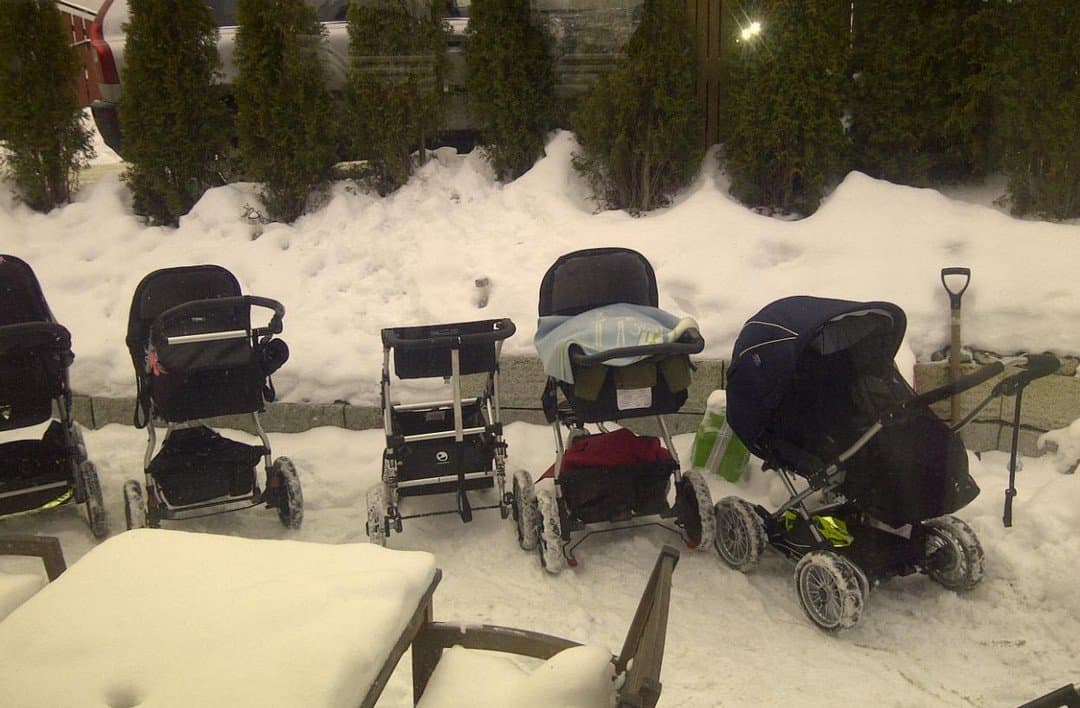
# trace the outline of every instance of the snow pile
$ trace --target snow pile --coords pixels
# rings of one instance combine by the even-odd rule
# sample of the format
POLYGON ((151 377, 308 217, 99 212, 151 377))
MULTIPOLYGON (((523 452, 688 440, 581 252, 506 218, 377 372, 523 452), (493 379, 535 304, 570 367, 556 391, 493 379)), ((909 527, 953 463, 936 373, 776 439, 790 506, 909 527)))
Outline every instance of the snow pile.
POLYGON ((1051 431, 1040 436, 1039 441, 1040 448, 1048 451, 1048 457, 1055 470, 1061 473, 1075 473, 1080 465, 1080 418, 1065 428, 1051 431))
POLYGON ((71 377, 76 392, 105 396, 132 396, 135 382, 124 341, 131 296, 140 279, 155 268, 215 262, 236 273, 245 293, 275 298, 286 306, 284 339, 291 345, 292 359, 274 378, 282 401, 378 403, 380 328, 505 317, 513 318, 519 332, 504 343, 506 354, 533 355, 539 281, 558 256, 580 248, 621 245, 642 251, 657 271, 661 309, 696 320, 706 341, 705 357, 727 358, 744 320, 772 300, 795 294, 895 302, 908 312, 908 348, 923 361, 948 341, 948 299, 938 278, 942 266, 971 266, 973 279, 964 301, 964 344, 1001 352, 1053 350, 1063 354, 1080 352, 1080 330, 1061 323, 1080 319, 1080 279, 1076 278, 1075 244, 1080 242, 1080 226, 1016 220, 991 207, 949 199, 935 190, 901 187, 852 172, 811 219, 785 222, 754 214, 727 197, 725 179, 710 154, 696 183, 671 207, 637 219, 621 212, 594 212, 585 185, 571 167, 575 138, 564 131, 549 141, 546 157, 518 181, 500 186, 479 154, 458 155, 444 148, 404 187, 385 199, 359 191, 352 183, 336 183, 325 206, 292 225, 255 223, 245 216, 260 205, 254 184, 235 184, 209 191, 175 229, 145 227, 131 213, 128 193, 114 174, 84 187, 76 203, 42 216, 14 204, 9 190, 0 190, 0 251, 21 257, 33 266, 57 319, 72 330, 76 359, 71 377), (489 279, 486 308, 477 309, 477 280, 489 279))

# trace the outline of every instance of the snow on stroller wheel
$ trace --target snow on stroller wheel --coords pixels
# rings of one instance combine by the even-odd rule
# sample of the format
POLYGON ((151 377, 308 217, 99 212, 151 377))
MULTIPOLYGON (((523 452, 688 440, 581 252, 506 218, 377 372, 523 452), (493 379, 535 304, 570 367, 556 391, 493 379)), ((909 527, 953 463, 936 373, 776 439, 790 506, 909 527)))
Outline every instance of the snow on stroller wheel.
POLYGON ((722 560, 733 569, 747 573, 756 565, 767 543, 767 537, 762 519, 749 502, 738 497, 728 496, 717 503, 715 509, 715 521, 716 527, 715 546, 722 560))
POLYGON ((88 522, 93 536, 98 539, 105 538, 109 534, 108 517, 104 504, 99 475, 95 465, 91 462, 86 460, 79 465, 78 472, 78 485, 82 488, 85 501, 88 522))
POLYGON ((386 512, 386 497, 383 483, 378 483, 369 490, 366 495, 367 505, 367 514, 366 531, 370 543, 382 546, 386 546, 386 540, 389 533, 389 523, 386 512))
POLYGON ((927 531, 926 564, 929 577, 948 589, 956 591, 965 591, 973 589, 982 579, 984 570, 984 556, 982 547, 974 531, 962 520, 953 516, 945 516, 922 522, 927 531))
POLYGON ((864 607, 868 586, 858 578, 863 572, 850 561, 832 551, 812 551, 804 556, 797 565, 794 574, 796 590, 803 609, 809 619, 820 628, 828 632, 835 632, 852 628, 858 623, 864 607))
POLYGON ((522 469, 518 469, 513 472, 512 490, 512 514, 515 522, 519 546, 524 550, 530 551, 535 549, 539 542, 541 521, 536 494, 531 477, 527 471, 522 469))
POLYGON ((137 480, 129 480, 124 483, 123 490, 126 526, 128 530, 148 527, 146 502, 142 486, 137 480))
POLYGON ((288 529, 300 529, 303 519, 303 496, 301 484, 295 466, 288 457, 278 457, 272 464, 268 475, 268 479, 276 479, 276 506, 281 523, 288 529))
POLYGON ((537 502, 541 525, 540 540, 538 547, 541 564, 546 571, 553 574, 561 572, 567 564, 564 552, 565 541, 563 540, 557 501, 553 493, 549 490, 543 490, 537 493, 537 502))
POLYGON ((675 504, 678 525, 684 530, 686 546, 698 550, 707 550, 712 546, 716 537, 716 523, 711 496, 707 483, 699 471, 691 469, 684 473, 677 487, 675 504))

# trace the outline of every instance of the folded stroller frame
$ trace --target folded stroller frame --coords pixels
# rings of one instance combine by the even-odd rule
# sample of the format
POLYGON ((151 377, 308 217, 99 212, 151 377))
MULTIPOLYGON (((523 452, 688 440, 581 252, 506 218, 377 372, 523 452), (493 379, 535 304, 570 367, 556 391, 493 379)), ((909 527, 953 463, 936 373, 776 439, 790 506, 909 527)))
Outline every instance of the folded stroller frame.
POLYGON ((281 523, 289 528, 299 528, 303 515, 303 496, 294 464, 286 457, 272 458, 270 443, 258 417, 275 393, 269 376, 288 359, 288 346, 274 336, 283 330, 284 307, 276 300, 242 294, 233 274, 217 265, 173 267, 152 272, 141 281, 133 296, 126 342, 135 368, 138 394, 134 425, 147 428, 148 439, 144 460, 145 494, 141 482, 129 479, 123 487, 127 528, 159 526, 162 519, 186 519, 248 508, 262 504, 277 510, 281 523), (202 420, 232 414, 249 414, 262 445, 250 445, 222 437, 202 420), (251 326, 254 308, 270 312, 267 326, 251 326), (167 429, 159 450, 154 420, 165 421, 167 429), (265 486, 260 488, 254 471, 261 459, 265 470, 265 486))
POLYGON ((499 398, 499 357, 503 341, 517 330, 511 320, 503 319, 382 329, 383 357, 381 402, 386 440, 381 481, 368 491, 366 532, 373 543, 384 544, 391 532, 402 532, 404 519, 457 513, 464 523, 472 520, 473 510, 498 508, 503 519, 509 515, 509 501, 505 492, 506 447, 503 436, 499 398), (401 379, 442 378, 451 388, 449 399, 408 403, 395 402, 391 396, 391 360, 394 374, 401 379), (405 497, 454 494, 454 509, 403 515, 402 502, 405 497), (498 503, 474 508, 467 492, 496 487, 498 503), (462 376, 485 375, 481 394, 466 398, 462 392, 462 376))
POLYGON ((711 548, 715 523, 708 486, 698 471, 681 472, 677 455, 663 415, 677 412, 687 399, 691 368, 689 355, 701 352, 705 344, 692 320, 680 319, 658 309, 657 282, 651 264, 638 252, 623 248, 599 248, 572 252, 557 259, 541 282, 537 346, 548 377, 541 400, 545 416, 552 427, 556 449, 555 462, 537 481, 552 479, 553 487, 536 490, 529 474, 522 469, 513 473, 512 508, 520 547, 538 551, 542 567, 553 574, 578 563, 573 550, 592 534, 657 524, 681 534, 689 548, 711 548), (627 428, 608 429, 607 423, 651 416, 659 427, 660 437, 637 435, 627 428), (669 494, 674 485, 674 504, 669 494))
MULTIPOLYGON (((812 622, 828 632, 855 626, 873 585, 890 577, 921 572, 949 589, 963 591, 976 587, 983 575, 983 550, 972 528, 951 514, 967 505, 980 491, 968 472, 967 452, 957 432, 998 395, 1016 395, 1017 425, 1022 391, 1032 381, 1056 371, 1060 363, 1053 355, 1029 355, 994 362, 946 386, 916 395, 896 369, 894 358, 907 326, 903 310, 887 302, 855 302, 798 296, 771 303, 747 322, 736 341, 727 383, 728 419, 734 431, 763 462, 763 468, 775 470, 791 497, 773 512, 732 495, 716 504, 716 547, 724 563, 744 572, 752 568, 767 545, 796 562, 795 585, 803 609, 812 622), (1011 369, 982 402, 950 428, 928 406, 979 385, 1011 369)), ((1012 479, 1006 498, 1006 523, 1011 522, 1012 479)), ((1014 434, 1012 457, 1014 470, 1017 440, 1014 434)))
POLYGON ((84 506, 91 531, 96 538, 108 535, 108 522, 96 466, 89 460, 81 431, 73 419, 69 368, 74 358, 69 331, 54 319, 36 277, 28 264, 13 256, 0 254, 0 431, 14 431, 51 421, 40 439, 16 439, 0 444, 0 517, 48 510, 73 503, 84 506), (58 413, 58 420, 53 418, 54 408, 58 413))

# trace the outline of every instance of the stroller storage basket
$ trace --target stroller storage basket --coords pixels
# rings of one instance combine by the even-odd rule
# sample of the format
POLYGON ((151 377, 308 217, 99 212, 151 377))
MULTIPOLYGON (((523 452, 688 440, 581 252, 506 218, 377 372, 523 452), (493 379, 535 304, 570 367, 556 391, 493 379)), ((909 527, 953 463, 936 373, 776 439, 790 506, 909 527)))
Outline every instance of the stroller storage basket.
POLYGON ((174 431, 150 464, 150 472, 158 483, 161 494, 170 505, 179 506, 190 505, 222 497, 252 495, 255 487, 255 469, 266 451, 264 447, 248 445, 228 439, 204 426, 174 431))

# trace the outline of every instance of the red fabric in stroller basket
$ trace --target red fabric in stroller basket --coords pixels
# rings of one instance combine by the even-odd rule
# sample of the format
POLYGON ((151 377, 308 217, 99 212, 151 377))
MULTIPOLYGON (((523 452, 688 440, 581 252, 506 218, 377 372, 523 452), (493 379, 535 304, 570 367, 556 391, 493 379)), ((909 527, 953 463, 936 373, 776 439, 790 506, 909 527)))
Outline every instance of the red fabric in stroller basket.
MULTIPOLYGON (((672 460, 672 455, 661 445, 659 437, 639 436, 624 427, 610 432, 586 436, 574 440, 564 454, 561 473, 573 468, 613 467, 672 460)), ((554 465, 550 465, 541 478, 554 476, 554 465)))
MULTIPOLYGON (((658 514, 667 504, 667 493, 671 474, 677 465, 657 437, 638 436, 626 428, 580 438, 573 441, 564 454, 559 483, 571 514, 586 523, 624 519, 634 515, 658 514)), ((540 478, 554 476, 554 464, 540 478)))

